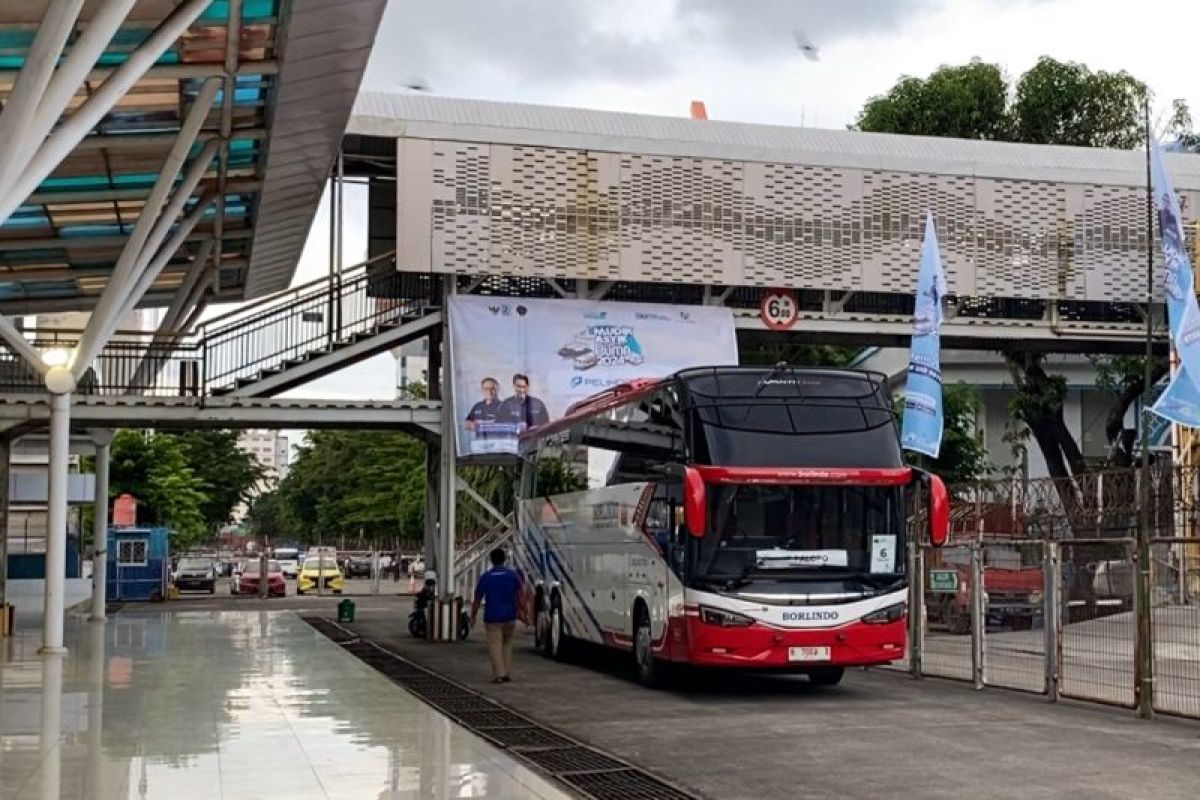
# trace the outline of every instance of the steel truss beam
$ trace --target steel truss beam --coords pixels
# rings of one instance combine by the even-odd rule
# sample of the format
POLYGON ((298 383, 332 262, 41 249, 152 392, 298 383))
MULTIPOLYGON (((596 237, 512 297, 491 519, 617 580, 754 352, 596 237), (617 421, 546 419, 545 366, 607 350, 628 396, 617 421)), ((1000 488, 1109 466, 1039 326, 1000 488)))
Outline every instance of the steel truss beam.
POLYGON ((39 107, 83 4, 83 0, 51 0, 27 54, 25 66, 18 74, 0 117, 0 141, 6 144, 0 151, 0 192, 8 188, 12 174, 23 166, 19 160, 27 139, 33 139, 39 107))
MULTIPOLYGON (((45 192, 41 192, 30 195, 27 202, 31 205, 60 204, 115 201, 124 200, 145 200, 151 192, 149 187, 131 188, 45 192)), ((256 178, 240 178, 227 182, 226 191, 230 194, 256 193, 262 189, 263 182, 256 178)), ((202 188, 216 188, 215 178, 202 182, 202 188)))
MULTIPOLYGON (((1 245, 5 252, 17 252, 31 250, 41 250, 49 248, 59 248, 64 246, 84 248, 123 247, 128 240, 128 236, 120 235, 106 235, 102 236, 85 236, 73 237, 68 240, 57 238, 40 238, 4 240, 1 245)), ((249 227, 226 232, 224 236, 226 241, 251 239, 254 233, 249 227)), ((212 240, 212 231, 201 229, 188 236, 187 243, 203 243, 212 240)), ((14 273, 10 279, 19 279, 25 275, 14 273)), ((0 280, 6 280, 6 272, 0 271, 0 280)), ((202 181, 201 190, 205 188, 202 181)), ((59 269, 59 274, 65 272, 59 269)))
MULTIPOLYGON (((441 404, 436 401, 335 401, 265 398, 158 398, 139 395, 102 397, 73 394, 70 413, 73 424, 79 429, 131 427, 165 429, 214 428, 405 429, 428 440, 430 433, 440 430, 441 404)), ((49 403, 44 395, 24 394, 0 394, 0 428, 11 429, 20 426, 34 429, 44 426, 49 420, 49 403)))
POLYGON ((226 190, 235 93, 236 74, 239 57, 239 49, 242 15, 242 0, 229 0, 226 28, 226 43, 224 63, 224 89, 220 120, 220 134, 222 145, 218 157, 217 184, 217 212, 214 222, 213 234, 216 244, 212 257, 214 266, 213 274, 218 282, 220 278, 218 265, 223 251, 226 190))
MULTIPOLYGON (((76 349, 72 367, 78 380, 107 341, 112 332, 119 323, 121 310, 142 280, 143 274, 165 239, 170 228, 210 165, 219 143, 210 139, 190 165, 180 185, 159 215, 160 196, 156 194, 148 201, 136 224, 127 247, 122 253, 89 321, 83 337, 76 349)), ((164 187, 161 196, 168 190, 178 168, 170 163, 162 175, 172 174, 170 178, 160 180, 164 187)), ((139 295, 132 298, 133 305, 140 301, 139 295)), ((185 154, 191 143, 182 149, 185 154)))
MULTIPOLYGON (((19 207, 127 92, 210 4, 213 0, 184 0, 129 56, 80 107, 58 126, 54 133, 39 145, 18 177, 0 192, 0 224, 6 221, 15 209, 19 207)), ((72 89, 72 94, 79 88, 77 83, 72 89)))
MULTIPOLYGON (((223 75, 223 65, 207 63, 199 64, 184 64, 156 65, 145 71, 144 77, 171 80, 217 76, 223 75)), ((238 76, 277 75, 279 71, 279 64, 274 58, 255 61, 247 61, 240 64, 237 72, 238 76)), ((86 73, 85 81, 94 84, 99 84, 116 72, 117 67, 95 67, 86 73)), ((19 69, 0 67, 0 81, 20 72, 19 69)))

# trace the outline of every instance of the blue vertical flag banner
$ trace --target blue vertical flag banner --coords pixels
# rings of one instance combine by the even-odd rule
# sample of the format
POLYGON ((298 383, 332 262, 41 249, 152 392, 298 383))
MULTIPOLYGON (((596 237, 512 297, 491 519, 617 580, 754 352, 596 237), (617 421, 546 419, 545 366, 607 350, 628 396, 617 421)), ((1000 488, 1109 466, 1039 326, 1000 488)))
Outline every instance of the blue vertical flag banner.
POLYGON ((1200 308, 1197 303, 1192 266, 1187 253, 1179 203, 1170 178, 1165 169, 1157 141, 1151 141, 1151 179, 1153 200, 1159 223, 1160 244, 1164 259, 1164 292, 1166 300, 1171 340, 1181 365, 1152 409, 1156 414, 1177 423, 1191 427, 1200 427, 1200 387, 1193 376, 1200 376, 1200 308))
POLYGON ((901 444, 905 449, 938 458, 943 432, 942 380, 940 366, 940 328, 943 318, 943 299, 946 292, 946 285, 932 213, 927 215, 918 276, 910 360, 907 374, 901 436, 901 444))

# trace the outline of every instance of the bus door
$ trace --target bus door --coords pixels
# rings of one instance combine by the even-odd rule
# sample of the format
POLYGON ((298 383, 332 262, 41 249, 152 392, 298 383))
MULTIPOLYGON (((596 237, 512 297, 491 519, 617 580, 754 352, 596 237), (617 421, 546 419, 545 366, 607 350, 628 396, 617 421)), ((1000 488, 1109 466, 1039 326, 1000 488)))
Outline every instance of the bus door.
MULTIPOLYGON (((656 484, 642 526, 640 547, 630 548, 628 585, 630 593, 628 605, 631 613, 636 600, 641 597, 650 613, 652 638, 661 638, 666 622, 666 611, 669 588, 668 579, 676 545, 674 533, 676 507, 681 506, 681 482, 664 481, 656 484)), ((632 632, 634 621, 630 615, 626 629, 632 632)))

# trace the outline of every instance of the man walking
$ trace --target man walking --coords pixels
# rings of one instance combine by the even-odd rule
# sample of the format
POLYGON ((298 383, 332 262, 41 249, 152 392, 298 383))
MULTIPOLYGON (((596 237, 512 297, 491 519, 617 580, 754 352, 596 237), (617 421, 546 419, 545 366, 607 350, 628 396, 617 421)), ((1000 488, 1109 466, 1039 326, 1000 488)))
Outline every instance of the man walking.
POLYGON ((493 683, 506 683, 510 681, 515 624, 521 579, 517 572, 505 565, 506 555, 502 548, 495 548, 490 554, 492 568, 483 574, 478 581, 471 610, 471 625, 475 626, 481 601, 485 607, 484 617, 487 643, 493 678, 493 683))

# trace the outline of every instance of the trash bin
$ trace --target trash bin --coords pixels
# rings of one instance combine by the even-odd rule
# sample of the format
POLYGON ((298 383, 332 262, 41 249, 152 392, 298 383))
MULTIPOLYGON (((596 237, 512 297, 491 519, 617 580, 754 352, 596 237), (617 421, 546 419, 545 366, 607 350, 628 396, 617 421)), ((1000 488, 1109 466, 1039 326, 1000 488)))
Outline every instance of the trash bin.
POLYGON ((355 603, 350 599, 343 599, 338 605, 338 622, 347 624, 355 622, 355 603))

